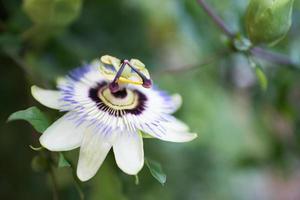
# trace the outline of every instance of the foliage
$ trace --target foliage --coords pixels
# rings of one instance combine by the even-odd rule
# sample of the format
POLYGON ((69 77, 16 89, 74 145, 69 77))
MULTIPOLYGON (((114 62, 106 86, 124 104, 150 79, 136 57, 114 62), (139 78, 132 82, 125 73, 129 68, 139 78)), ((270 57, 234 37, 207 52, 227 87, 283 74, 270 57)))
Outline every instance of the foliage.
POLYGON ((41 133, 46 130, 46 129, 50 124, 50 123, 46 116, 36 107, 31 107, 25 110, 19 111, 18 111, 14 113, 9 116, 8 121, 20 120, 24 120, 30 123, 37 131, 41 133))
POLYGON ((157 162, 149 159, 146 159, 145 162, 146 165, 149 169, 153 177, 159 182, 163 185, 166 183, 166 175, 163 173, 161 165, 157 162))

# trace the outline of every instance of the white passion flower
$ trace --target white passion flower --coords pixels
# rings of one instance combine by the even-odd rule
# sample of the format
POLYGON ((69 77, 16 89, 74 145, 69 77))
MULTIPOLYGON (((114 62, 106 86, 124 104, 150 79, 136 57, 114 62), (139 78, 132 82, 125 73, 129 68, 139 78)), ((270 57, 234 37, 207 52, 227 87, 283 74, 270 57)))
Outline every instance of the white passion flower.
POLYGON ((112 147, 116 162, 119 168, 126 173, 130 175, 135 175, 141 170, 144 164, 144 157, 142 132, 161 140, 175 142, 187 142, 192 140, 198 136, 189 132, 189 127, 171 115, 181 106, 181 97, 176 94, 172 96, 156 88, 151 88, 152 84, 149 74, 143 63, 137 59, 125 60, 120 60, 114 57, 106 55, 101 57, 101 59, 74 70, 64 79, 58 82, 58 91, 48 90, 42 89, 36 86, 32 86, 32 94, 34 98, 42 104, 50 108, 57 109, 66 113, 49 127, 45 131, 40 138, 41 145, 51 151, 68 151, 80 147, 79 159, 77 169, 77 175, 80 180, 86 181, 93 177, 100 167, 112 147))

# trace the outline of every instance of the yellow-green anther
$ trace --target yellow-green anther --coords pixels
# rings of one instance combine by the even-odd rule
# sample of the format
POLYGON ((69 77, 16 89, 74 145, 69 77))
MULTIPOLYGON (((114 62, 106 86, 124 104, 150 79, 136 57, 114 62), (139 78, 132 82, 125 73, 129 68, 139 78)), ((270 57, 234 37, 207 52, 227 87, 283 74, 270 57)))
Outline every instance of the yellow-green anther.
POLYGON ((111 88, 112 86, 112 90, 117 90, 118 84, 130 84, 141 85, 147 88, 151 87, 152 85, 152 81, 150 77, 149 73, 146 67, 141 61, 137 59, 125 60, 121 60, 115 57, 109 55, 105 55, 100 58, 99 69, 101 74, 107 78, 107 79, 112 81, 111 88))

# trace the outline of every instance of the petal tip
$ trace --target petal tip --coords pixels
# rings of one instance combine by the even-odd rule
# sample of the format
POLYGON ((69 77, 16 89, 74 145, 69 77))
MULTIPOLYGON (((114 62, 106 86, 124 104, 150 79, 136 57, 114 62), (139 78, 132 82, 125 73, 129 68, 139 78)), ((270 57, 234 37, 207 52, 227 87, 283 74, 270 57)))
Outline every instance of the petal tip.
POLYGON ((59 91, 50 90, 46 90, 39 87, 35 85, 31 86, 31 93, 35 100, 36 100, 43 105, 50 108, 55 109, 60 109, 59 101, 60 95, 59 91))
POLYGON ((198 136, 198 134, 196 133, 191 133, 190 136, 191 134, 189 142, 190 141, 191 141, 197 138, 198 136))
POLYGON ((48 140, 45 136, 45 134, 43 134, 39 139, 39 141, 42 147, 46 148, 46 149, 51 151, 55 151, 55 149, 51 148, 51 145, 47 142, 48 140))
POLYGON ((34 85, 32 86, 31 87, 31 93, 32 95, 36 100, 36 96, 37 92, 40 88, 38 86, 34 85))
POLYGON ((120 164, 119 167, 124 173, 125 173, 129 175, 136 175, 140 172, 144 165, 144 158, 142 162, 141 160, 141 164, 138 166, 134 168, 128 168, 120 167, 120 164))
POLYGON ((174 108, 171 113, 173 113, 177 111, 182 105, 182 96, 180 94, 176 93, 171 96, 174 106, 174 108))
POLYGON ((48 139, 44 133, 39 139, 39 141, 42 147, 43 147, 50 151, 60 151, 58 150, 54 147, 53 148, 53 144, 52 146, 50 141, 49 143, 49 137, 48 139))
POLYGON ((77 173, 76 171, 78 179, 83 182, 85 182, 91 179, 94 175, 92 175, 88 174, 81 170, 79 169, 81 168, 77 167, 77 173))

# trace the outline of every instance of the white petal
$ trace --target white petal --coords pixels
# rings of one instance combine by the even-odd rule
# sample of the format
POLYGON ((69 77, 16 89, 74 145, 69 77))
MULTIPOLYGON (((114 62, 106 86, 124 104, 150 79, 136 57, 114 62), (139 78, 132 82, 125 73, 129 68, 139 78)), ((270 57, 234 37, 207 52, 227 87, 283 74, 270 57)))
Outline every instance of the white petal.
POLYGON ((82 146, 81 144, 79 159, 77 169, 77 174, 78 178, 82 181, 86 181, 93 177, 96 173, 97 171, 100 167, 108 153, 112 145, 110 141, 100 133, 92 132, 86 132, 83 141, 82 146))
POLYGON ((182 103, 182 98, 180 94, 175 94, 171 96, 171 97, 173 104, 173 109, 170 110, 169 114, 171 114, 175 112, 181 107, 182 103))
POLYGON ((197 134, 195 133, 179 132, 174 131, 176 130, 169 130, 163 135, 157 138, 165 141, 174 142, 187 142, 191 141, 197 137, 197 134))
POLYGON ((169 122, 161 122, 158 124, 154 125, 148 124, 150 126, 145 126, 141 127, 141 130, 148 134, 161 140, 173 142, 187 142, 192 140, 196 138, 198 134, 194 133, 189 133, 189 129, 187 125, 183 122, 171 116, 168 116, 169 122))
POLYGON ((87 127, 83 124, 77 127, 76 126, 73 121, 67 119, 66 115, 65 115, 59 119, 52 124, 52 125, 48 127, 39 139, 42 146, 52 151, 66 151, 74 149, 80 146, 80 145, 82 141, 84 132, 86 128, 87 127))
POLYGON ((163 122, 163 125, 168 128, 171 129, 175 130, 179 132, 181 131, 182 132, 188 132, 189 130, 189 126, 188 128, 187 124, 173 116, 169 115, 168 118, 169 122, 163 122))
POLYGON ((59 102, 60 97, 60 93, 59 91, 51 90, 47 90, 40 88, 36 86, 32 86, 31 89, 32 96, 39 102, 45 106, 46 106, 50 108, 56 109, 60 109, 59 102))
POLYGON ((120 169, 124 171, 124 172, 128 174, 133 175, 137 174, 142 168, 144 164, 144 159, 143 142, 142 138, 139 133, 124 132, 120 134, 113 145, 113 149, 115 157, 116 162, 120 169))

